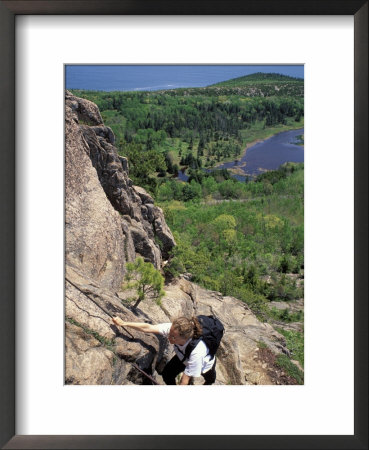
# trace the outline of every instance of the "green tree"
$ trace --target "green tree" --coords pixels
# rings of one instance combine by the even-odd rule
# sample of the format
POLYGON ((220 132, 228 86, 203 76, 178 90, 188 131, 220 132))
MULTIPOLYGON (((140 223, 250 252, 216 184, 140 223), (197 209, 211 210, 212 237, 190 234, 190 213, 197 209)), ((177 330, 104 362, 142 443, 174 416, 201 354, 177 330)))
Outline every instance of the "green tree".
POLYGON ((130 177, 134 182, 143 184, 147 183, 149 179, 155 172, 166 171, 167 166, 166 165, 164 155, 157 150, 151 150, 145 151, 140 144, 128 144, 120 147, 119 154, 128 158, 129 163, 130 177))
POLYGON ((160 201, 169 201, 173 199, 174 195, 173 191, 171 187, 170 183, 164 183, 160 185, 158 189, 157 198, 160 201))
POLYGON ((244 283, 254 288, 256 287, 258 283, 257 270, 254 264, 252 264, 247 270, 247 271, 244 276, 244 283))
POLYGON ((217 231, 218 233, 222 233, 224 230, 229 229, 235 229, 236 227, 236 220, 232 215, 226 214, 221 214, 214 219, 212 223, 217 231))
POLYGON ((173 168, 172 166, 173 171, 174 172, 172 172, 175 177, 177 177, 179 172, 179 169, 178 164, 173 164, 173 168))
POLYGON ((201 197, 201 185, 194 180, 193 179, 190 183, 186 183, 183 188, 182 193, 182 198, 184 202, 196 199, 201 197))
POLYGON ((154 267, 152 263, 144 262, 143 257, 139 257, 132 263, 127 263, 126 267, 127 269, 127 273, 125 279, 128 283, 123 288, 136 288, 138 297, 134 305, 134 309, 138 308, 139 303, 149 295, 159 303, 161 298, 163 297, 165 293, 163 289, 164 283, 164 279, 158 270, 154 267))
POLYGON ((169 152, 165 154, 165 161, 167 168, 168 173, 172 174, 174 173, 173 166, 173 159, 172 155, 169 154, 169 152))

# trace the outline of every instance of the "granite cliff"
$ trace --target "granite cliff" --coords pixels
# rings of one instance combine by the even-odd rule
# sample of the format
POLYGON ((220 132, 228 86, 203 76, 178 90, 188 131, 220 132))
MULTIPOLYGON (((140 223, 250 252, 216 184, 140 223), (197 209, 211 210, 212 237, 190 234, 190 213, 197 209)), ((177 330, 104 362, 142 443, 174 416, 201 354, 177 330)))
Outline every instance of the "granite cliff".
POLYGON ((168 258, 175 243, 173 236, 165 221, 162 210, 154 204, 152 197, 143 189, 134 185, 130 179, 127 159, 118 155, 112 130, 104 125, 99 110, 94 103, 74 96, 67 90, 65 109, 65 245, 66 280, 65 285, 65 346, 65 384, 151 384, 150 380, 141 373, 138 368, 153 376, 159 384, 163 384, 160 372, 173 351, 166 341, 153 335, 117 327, 112 323, 111 316, 118 315, 125 321, 168 322, 181 315, 204 314, 216 314, 224 324, 226 331, 218 353, 217 384, 289 384, 295 382, 273 363, 276 355, 288 352, 283 336, 276 332, 271 325, 260 322, 243 301, 200 288, 183 276, 165 284, 165 293, 160 306, 148 299, 142 302, 138 311, 133 310, 128 300, 128 292, 120 290, 128 263, 140 255, 160 270, 168 258))

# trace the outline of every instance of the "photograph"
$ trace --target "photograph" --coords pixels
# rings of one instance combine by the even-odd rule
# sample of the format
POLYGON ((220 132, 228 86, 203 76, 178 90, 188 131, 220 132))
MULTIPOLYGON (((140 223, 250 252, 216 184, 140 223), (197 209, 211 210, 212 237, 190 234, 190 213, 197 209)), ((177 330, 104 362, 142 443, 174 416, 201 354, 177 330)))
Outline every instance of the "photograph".
POLYGON ((65 69, 65 385, 304 385, 304 65, 186 65, 90 65, 66 64, 65 69))

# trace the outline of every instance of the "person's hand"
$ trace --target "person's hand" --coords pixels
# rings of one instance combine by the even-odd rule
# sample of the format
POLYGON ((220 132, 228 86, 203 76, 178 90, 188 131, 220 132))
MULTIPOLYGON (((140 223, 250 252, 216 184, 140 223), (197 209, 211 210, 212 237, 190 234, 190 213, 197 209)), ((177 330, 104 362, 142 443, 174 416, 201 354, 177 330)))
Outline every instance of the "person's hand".
POLYGON ((112 320, 116 326, 117 325, 120 326, 124 326, 124 322, 118 317, 113 317, 112 320))

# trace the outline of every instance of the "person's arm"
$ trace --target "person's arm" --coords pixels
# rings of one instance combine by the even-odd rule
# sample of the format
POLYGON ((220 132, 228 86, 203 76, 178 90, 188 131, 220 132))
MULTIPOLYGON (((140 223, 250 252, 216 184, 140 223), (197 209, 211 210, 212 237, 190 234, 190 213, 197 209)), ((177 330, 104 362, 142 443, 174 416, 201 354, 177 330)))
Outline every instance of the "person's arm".
POLYGON ((179 384, 182 385, 188 385, 190 381, 191 377, 187 375, 184 373, 183 373, 179 384))
POLYGON ((158 334, 160 333, 158 325, 152 325, 147 323, 131 322, 126 322, 122 321, 119 317, 113 317, 112 319, 114 323, 115 324, 123 327, 127 327, 135 329, 139 331, 158 334))

